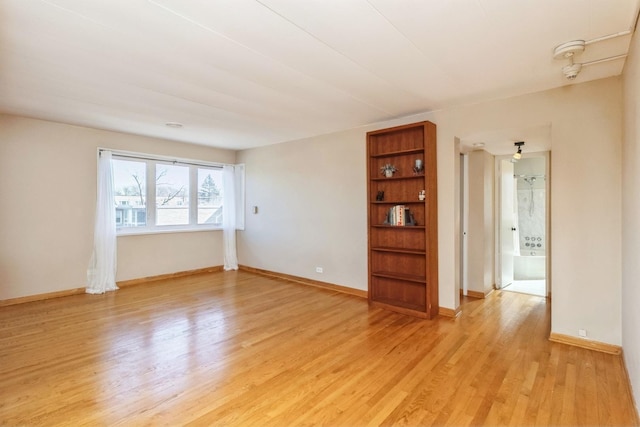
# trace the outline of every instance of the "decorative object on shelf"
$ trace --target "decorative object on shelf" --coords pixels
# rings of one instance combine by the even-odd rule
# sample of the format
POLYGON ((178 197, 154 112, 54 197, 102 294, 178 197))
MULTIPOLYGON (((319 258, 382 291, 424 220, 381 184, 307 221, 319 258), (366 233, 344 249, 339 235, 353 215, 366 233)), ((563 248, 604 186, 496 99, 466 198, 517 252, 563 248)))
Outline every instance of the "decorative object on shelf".
POLYGON ((413 215, 410 211, 409 208, 403 205, 397 205, 390 208, 383 223, 383 224, 387 225, 396 226, 413 226, 417 225, 413 215))
POLYGON ((426 195, 425 190, 422 190, 420 191, 418 196, 420 201, 424 201, 426 197, 426 195))
POLYGON ((393 165, 389 163, 386 164, 380 168, 383 175, 388 178, 392 177, 393 175, 397 170, 397 168, 393 165))
POLYGON ((414 174, 417 174, 415 175, 422 173, 424 170, 423 161, 420 159, 416 159, 415 161, 415 165, 413 168, 414 174))
POLYGON ((383 201, 384 199, 384 191, 378 191, 376 197, 376 201, 383 201))

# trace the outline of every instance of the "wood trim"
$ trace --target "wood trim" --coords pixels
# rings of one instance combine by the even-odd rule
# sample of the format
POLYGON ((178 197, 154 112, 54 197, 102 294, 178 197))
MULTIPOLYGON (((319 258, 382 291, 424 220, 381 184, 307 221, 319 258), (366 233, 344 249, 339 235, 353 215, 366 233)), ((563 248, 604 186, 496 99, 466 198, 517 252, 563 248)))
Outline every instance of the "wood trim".
POLYGON ((38 294, 21 297, 13 298, 4 300, 0 300, 0 307, 26 303, 56 298, 80 294, 86 293, 86 288, 82 287, 83 288, 77 288, 47 293, 42 294, 38 294))
POLYGON ((551 332, 549 337, 549 341, 570 345, 593 350, 610 354, 619 355, 622 353, 622 347, 615 345, 600 342, 572 336, 551 332))
POLYGON ((443 307, 439 307, 438 311, 438 315, 446 317, 456 318, 457 317, 461 314, 461 306, 459 306, 455 309, 456 310, 443 307))
POLYGON ((170 279, 193 275, 198 274, 219 272, 223 271, 223 266, 212 266, 212 267, 183 271, 165 274, 134 279, 115 282, 120 287, 124 287, 136 285, 143 283, 161 280, 170 279))
MULTIPOLYGON (((483 299, 489 296, 494 290, 495 289, 491 289, 490 291, 484 293, 482 292, 477 291, 467 290, 467 297, 469 297, 479 299, 483 299)), ((463 291, 461 288, 460 292, 460 296, 464 296, 463 291)))
MULTIPOLYGON (((214 266, 205 268, 178 272, 160 275, 128 280, 116 282, 119 287, 125 287, 153 281, 175 278, 198 274, 217 272, 223 271, 223 266, 214 266)), ((86 287, 85 287, 71 289, 41 294, 32 295, 4 300, 0 300, 0 307, 50 299, 86 293, 86 287)))
POLYGON ((629 396, 631 397, 633 409, 635 410, 635 425, 640 425, 640 414, 638 410, 638 407, 635 401, 633 391, 631 387, 631 381, 627 367, 626 360, 624 356, 624 352, 622 349, 621 354, 622 364, 623 371, 628 389, 629 396))
POLYGON ((364 298, 368 298, 368 292, 363 290, 356 289, 334 284, 301 277, 256 268, 243 265, 240 265, 238 269, 260 275, 284 280, 335 291, 364 298))
POLYGON ((405 308, 394 304, 389 304, 378 301, 372 300, 368 302, 370 306, 392 311, 398 313, 412 316, 425 319, 430 319, 429 315, 427 312, 409 308, 405 308))
POLYGON ((467 296, 470 297, 474 298, 483 299, 486 297, 485 293, 477 291, 469 290, 467 290, 467 296))

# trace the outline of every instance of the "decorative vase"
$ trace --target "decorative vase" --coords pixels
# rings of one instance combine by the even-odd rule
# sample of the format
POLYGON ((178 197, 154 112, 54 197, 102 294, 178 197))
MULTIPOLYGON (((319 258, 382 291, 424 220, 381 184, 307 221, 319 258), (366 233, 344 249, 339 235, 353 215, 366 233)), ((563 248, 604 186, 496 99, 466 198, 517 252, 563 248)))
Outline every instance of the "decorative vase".
POLYGON ((393 171, 388 169, 389 170, 385 170, 385 177, 389 178, 393 177, 393 173, 394 173, 393 171))

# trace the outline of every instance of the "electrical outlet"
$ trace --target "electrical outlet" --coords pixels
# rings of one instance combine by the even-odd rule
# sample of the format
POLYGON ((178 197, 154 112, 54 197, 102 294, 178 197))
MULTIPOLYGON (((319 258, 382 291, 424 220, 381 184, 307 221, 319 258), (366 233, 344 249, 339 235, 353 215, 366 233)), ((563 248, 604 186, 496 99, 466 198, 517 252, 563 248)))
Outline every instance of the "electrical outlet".
POLYGON ((323 273, 323 268, 321 267, 316 267, 316 273, 323 273))
POLYGON ((581 337, 586 338, 587 336, 587 331, 584 329, 579 329, 578 331, 578 335, 581 337))

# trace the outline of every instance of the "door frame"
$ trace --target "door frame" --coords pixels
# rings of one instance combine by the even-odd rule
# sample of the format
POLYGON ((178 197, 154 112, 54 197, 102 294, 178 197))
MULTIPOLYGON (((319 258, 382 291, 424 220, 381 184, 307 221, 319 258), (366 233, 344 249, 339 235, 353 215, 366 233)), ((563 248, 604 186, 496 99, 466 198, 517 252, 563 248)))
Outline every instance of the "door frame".
POLYGON ((460 239, 460 280, 461 284, 460 289, 462 295, 467 296, 468 292, 468 242, 467 238, 469 215, 469 198, 468 181, 469 159, 468 153, 460 153, 460 239))
MULTIPOLYGON (((511 281, 504 283, 503 276, 503 241, 502 230, 503 222, 502 218, 503 198, 503 190, 502 186, 503 180, 502 162, 508 162, 512 157, 510 156, 495 156, 494 171, 495 177, 494 181, 495 189, 495 240, 495 271, 494 273, 495 281, 494 285, 496 289, 501 289, 511 284, 513 280, 513 259, 511 260, 510 275, 511 281)), ((510 227, 518 227, 512 220, 510 227)), ((506 179, 514 180, 513 173, 506 179)), ((510 231, 511 236, 513 239, 513 231, 510 231)), ((512 191, 516 191, 515 186, 512 191)))
MULTIPOLYGON (((546 267, 545 276, 546 297, 550 299, 552 294, 552 235, 551 212, 552 207, 551 202, 551 150, 531 153, 523 153, 522 158, 533 157, 545 157, 545 227, 546 231, 545 235, 546 255, 545 263, 546 267)), ((495 155, 494 190, 495 194, 494 219, 494 240, 495 244, 494 269, 494 278, 497 283, 499 273, 501 269, 500 227, 501 191, 500 162, 511 158, 511 155, 495 155)), ((499 289, 495 282, 494 286, 499 289)))

